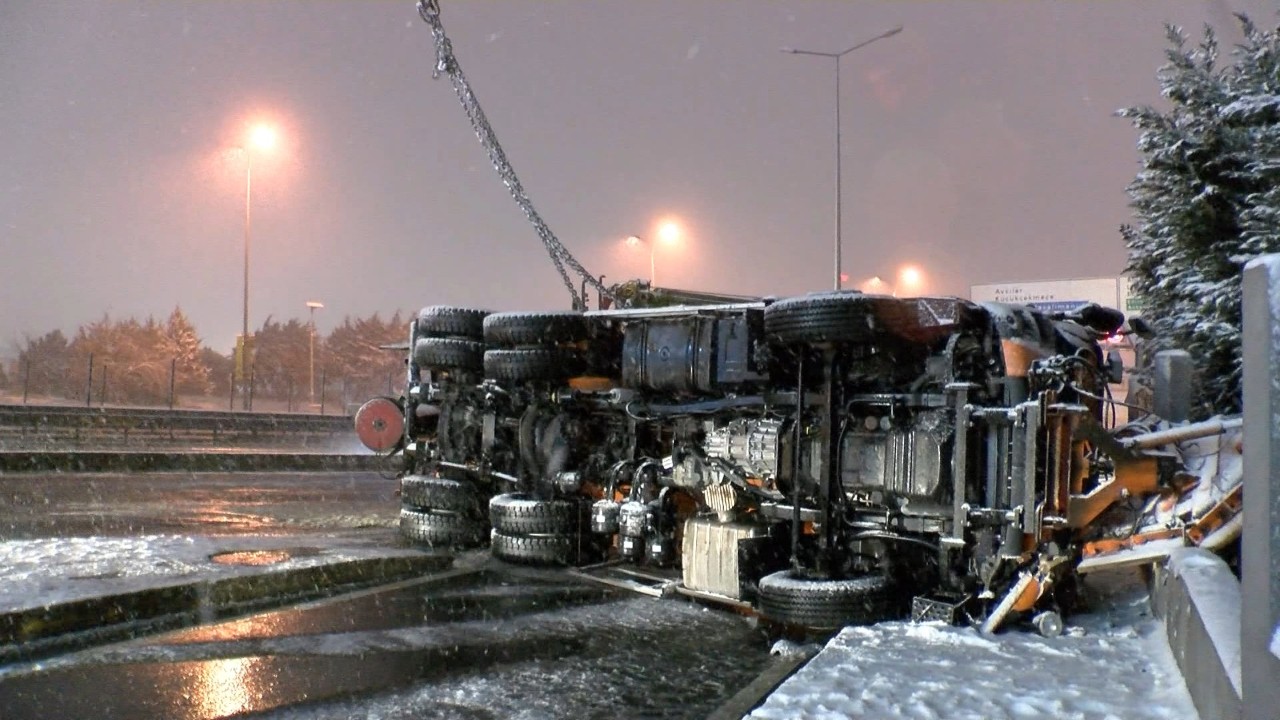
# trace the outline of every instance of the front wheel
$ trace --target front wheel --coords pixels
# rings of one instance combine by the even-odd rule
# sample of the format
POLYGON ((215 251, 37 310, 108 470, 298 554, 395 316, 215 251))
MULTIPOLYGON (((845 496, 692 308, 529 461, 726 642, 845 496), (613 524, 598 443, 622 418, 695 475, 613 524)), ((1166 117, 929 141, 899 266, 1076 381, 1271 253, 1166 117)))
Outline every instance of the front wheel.
POLYGON ((835 629, 851 624, 867 624, 895 617, 893 597, 888 579, 881 575, 868 575, 840 580, 799 578, 790 569, 764 576, 759 583, 759 610, 764 617, 779 623, 817 629, 835 629))

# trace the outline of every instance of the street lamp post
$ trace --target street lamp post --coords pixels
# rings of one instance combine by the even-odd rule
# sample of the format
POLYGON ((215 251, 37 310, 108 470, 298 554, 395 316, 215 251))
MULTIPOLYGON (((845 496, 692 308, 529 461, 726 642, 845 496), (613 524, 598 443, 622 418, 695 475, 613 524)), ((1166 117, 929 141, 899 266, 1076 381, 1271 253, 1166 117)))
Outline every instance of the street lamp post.
POLYGON ((316 301, 307 301, 305 306, 309 309, 310 315, 309 327, 310 331, 309 356, 309 390, 310 404, 315 405, 314 363, 315 357, 314 348, 315 342, 315 327, 314 316, 315 310, 321 309, 325 306, 321 303, 316 301))
POLYGON ((898 34, 903 28, 899 26, 859 43, 841 52, 826 52, 788 48, 781 48, 782 52, 832 58, 835 66, 835 154, 836 158, 835 181, 835 221, 834 254, 834 290, 842 289, 841 267, 842 244, 841 239, 842 211, 841 161, 840 90, 840 61, 842 57, 873 42, 898 34))
POLYGON ((650 287, 653 287, 655 280, 655 265, 654 244, 636 235, 631 235, 626 239, 627 245, 635 246, 643 244, 649 248, 650 260, 650 275, 649 277, 650 287))
POLYGON ((252 158, 251 145, 267 150, 275 144, 275 131, 266 125, 257 125, 251 131, 248 140, 243 147, 246 163, 246 183, 244 223, 243 309, 241 351, 242 407, 246 411, 251 409, 251 395, 249 391, 252 355, 252 351, 249 330, 249 270, 251 235, 251 178, 252 158))
MULTIPOLYGON (((657 240, 671 247, 679 242, 682 232, 680 224, 675 219, 668 219, 661 222, 657 227, 657 240)), ((657 244, 654 240, 634 235, 626 237, 625 242, 631 246, 644 245, 648 247, 650 256, 650 275, 649 279, 650 287, 654 287, 656 281, 655 258, 657 244)))

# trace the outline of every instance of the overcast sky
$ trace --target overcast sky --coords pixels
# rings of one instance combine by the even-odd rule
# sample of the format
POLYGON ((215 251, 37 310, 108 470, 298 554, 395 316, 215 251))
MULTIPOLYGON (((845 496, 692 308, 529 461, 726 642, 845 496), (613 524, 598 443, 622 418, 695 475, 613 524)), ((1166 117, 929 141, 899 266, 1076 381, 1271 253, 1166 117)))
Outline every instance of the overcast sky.
MULTIPOLYGON (((780 46, 835 52, 901 24, 904 32, 850 53, 841 63, 844 270, 854 283, 917 262, 930 293, 966 294, 970 284, 1117 275, 1126 258, 1117 227, 1131 218, 1125 188, 1138 169, 1134 130, 1115 109, 1160 101, 1155 76, 1166 46, 1162 24, 1215 25, 1230 46, 1239 36, 1230 12, 1242 10, 1267 27, 1276 22, 1275 0, 901 2, 620 0, 593 2, 442 2, 444 21, 459 60, 529 194, 545 220, 587 269, 610 282, 649 275, 649 253, 621 242, 629 234, 652 237, 661 218, 676 217, 684 228, 679 246, 656 248, 658 284, 748 294, 794 295, 832 284, 835 149, 833 60, 779 53, 780 46)), ((432 81, 433 43, 412 2, 153 2, 8 0, 0 3, 0 357, 25 338, 101 318, 164 316, 181 305, 211 347, 228 352, 241 325, 245 188, 245 157, 236 151, 252 121, 265 118, 279 128, 281 144, 253 158, 250 322, 306 316, 306 300, 324 302, 316 323, 325 332, 344 317, 448 303, 500 310, 567 308, 568 295, 537 237, 491 168, 446 80, 432 81)))

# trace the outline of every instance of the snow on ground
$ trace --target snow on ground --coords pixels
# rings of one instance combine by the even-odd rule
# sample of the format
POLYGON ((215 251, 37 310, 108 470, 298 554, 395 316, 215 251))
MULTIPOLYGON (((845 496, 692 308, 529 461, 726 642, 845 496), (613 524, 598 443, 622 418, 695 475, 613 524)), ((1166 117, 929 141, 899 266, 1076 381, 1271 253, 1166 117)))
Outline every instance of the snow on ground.
POLYGON ((305 567, 383 555, 413 554, 417 551, 381 548, 374 542, 359 543, 326 535, 254 536, 154 535, 133 537, 105 537, 101 536, 0 541, 0 613, 187 582, 305 567), (283 549, 292 557, 267 566, 226 565, 213 562, 211 556, 224 552, 283 549))
POLYGON ((750 717, 761 719, 827 719, 861 717, 889 720, 1018 720, 1047 717, 1075 720, 1186 720, 1198 716, 1167 643, 1161 622, 1150 616, 1146 592, 1131 574, 1108 573, 1094 612, 1070 617, 1066 635, 1050 640, 1023 630, 1010 630, 994 636, 981 635, 976 629, 904 622, 845 628, 818 656, 776 690, 750 717))
MULTIPOLYGON (((1021 628, 986 637, 971 628, 901 622, 846 628, 813 660, 778 688, 750 718, 820 719, 864 717, 886 720, 1018 720, 1047 717, 1081 720, 1186 720, 1198 717, 1167 644, 1162 624, 1150 615, 1146 591, 1133 571, 1119 570, 1093 573, 1086 578, 1093 612, 1071 616, 1065 636, 1048 640, 1021 628)), ((209 558, 217 553, 241 550, 288 549, 294 557, 268 567, 272 570, 412 551, 378 547, 378 543, 324 535, 264 537, 155 535, 142 537, 84 537, 0 542, 0 612, 179 583, 260 572, 269 568, 214 564, 209 558)))

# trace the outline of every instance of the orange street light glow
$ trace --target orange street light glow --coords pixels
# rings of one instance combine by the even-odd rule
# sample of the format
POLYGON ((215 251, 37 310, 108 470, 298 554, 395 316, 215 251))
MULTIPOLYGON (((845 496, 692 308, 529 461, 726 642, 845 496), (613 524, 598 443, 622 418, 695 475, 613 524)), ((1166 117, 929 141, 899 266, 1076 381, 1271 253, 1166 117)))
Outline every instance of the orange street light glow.
POLYGON ((250 140, 253 145, 261 149, 270 149, 275 145, 276 139, 276 133, 274 129, 266 125, 258 125, 253 127, 250 133, 250 140))
POLYGON ((658 231, 659 239, 668 244, 674 244, 679 240, 681 233, 679 225, 673 221, 664 221, 660 226, 658 231))
POLYGON ((905 288, 917 288, 922 284, 923 278, 922 272, 915 266, 908 265, 901 268, 899 275, 899 284, 905 288))

